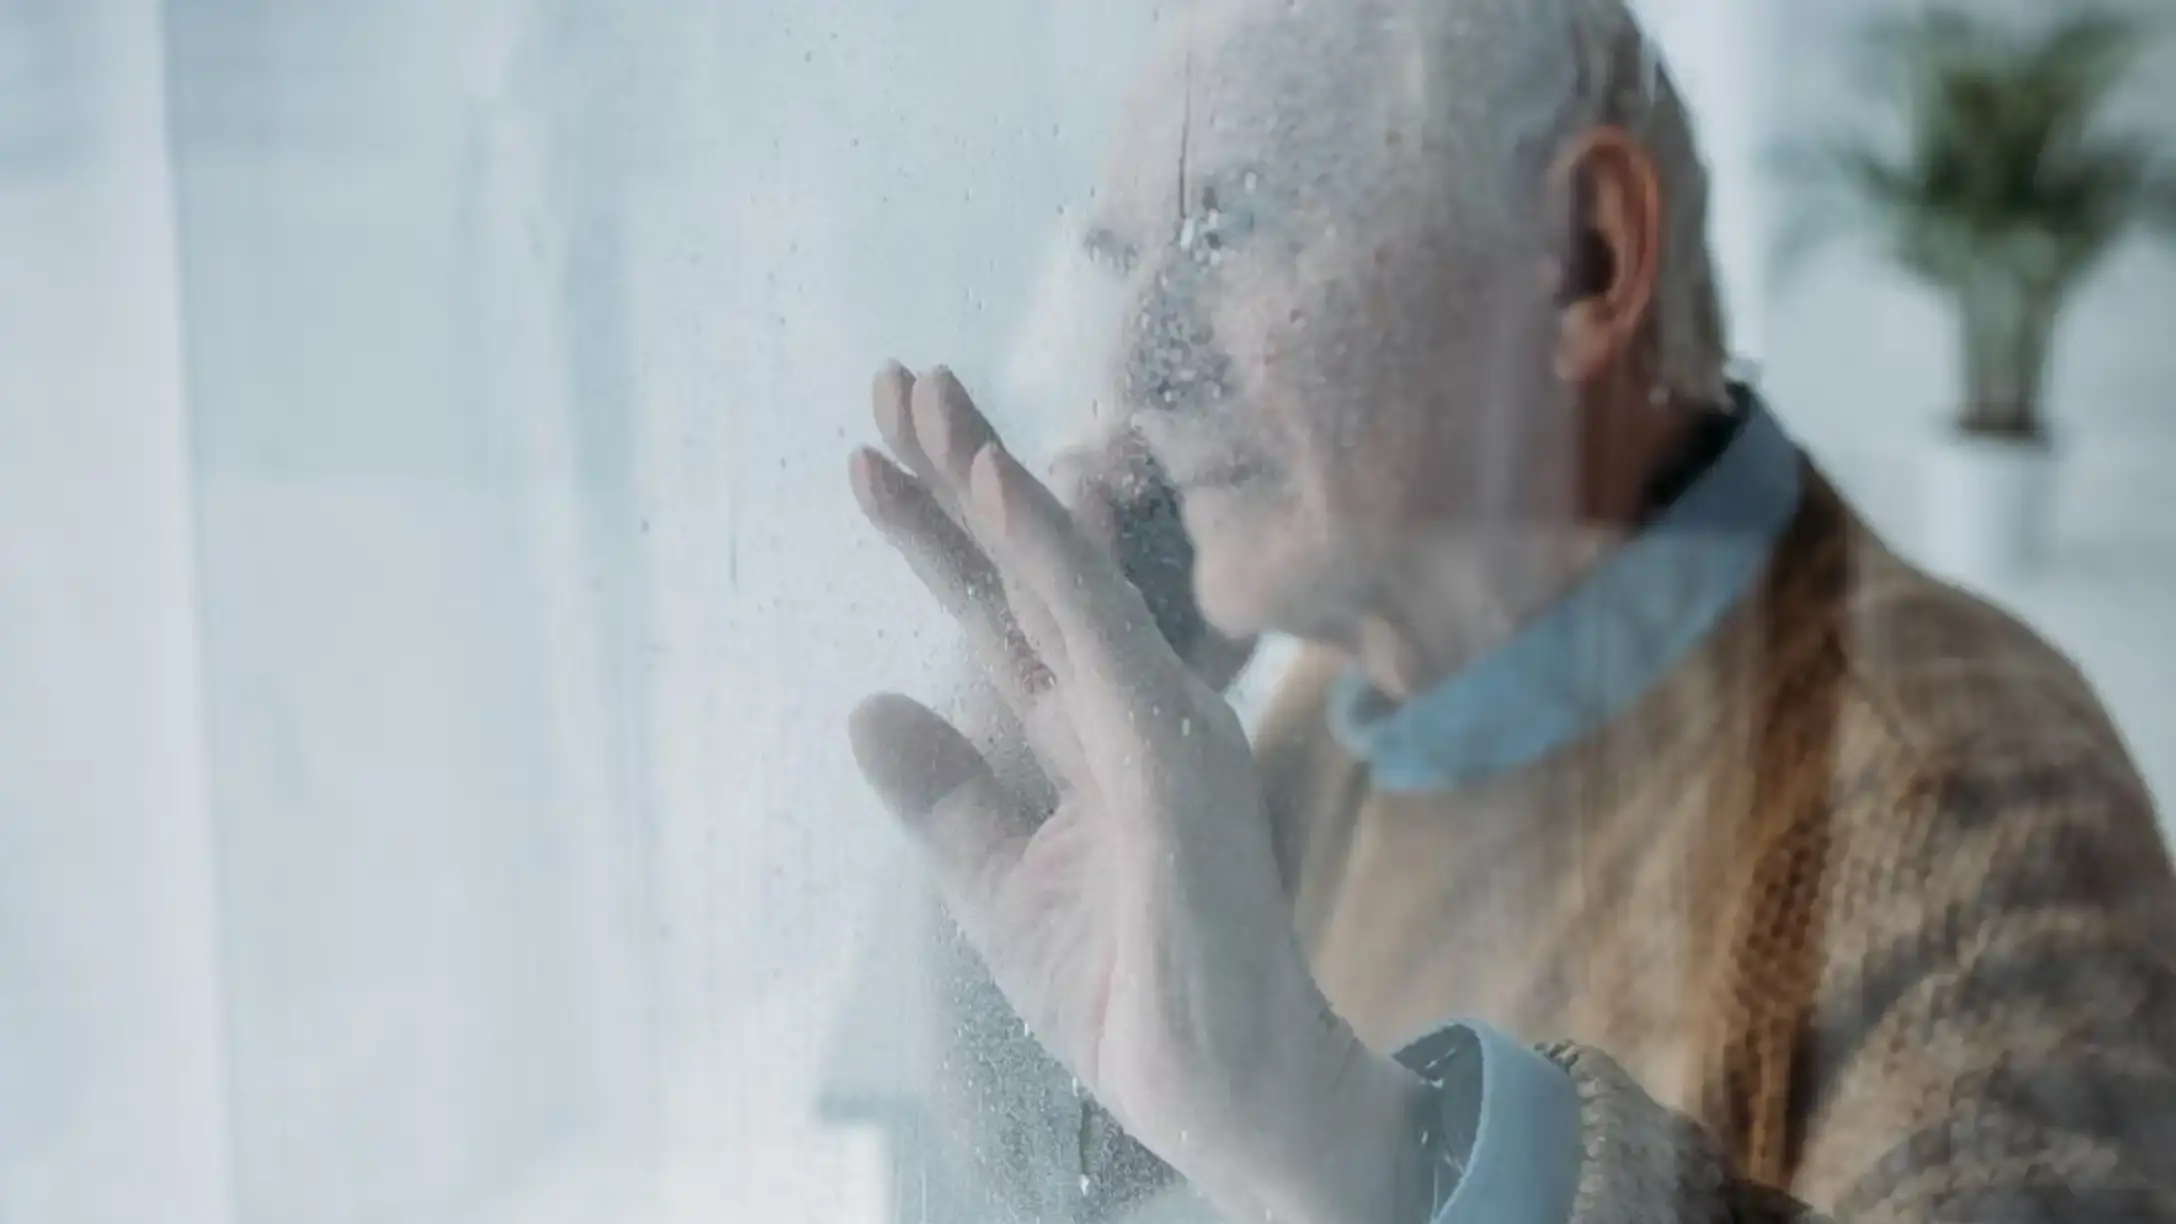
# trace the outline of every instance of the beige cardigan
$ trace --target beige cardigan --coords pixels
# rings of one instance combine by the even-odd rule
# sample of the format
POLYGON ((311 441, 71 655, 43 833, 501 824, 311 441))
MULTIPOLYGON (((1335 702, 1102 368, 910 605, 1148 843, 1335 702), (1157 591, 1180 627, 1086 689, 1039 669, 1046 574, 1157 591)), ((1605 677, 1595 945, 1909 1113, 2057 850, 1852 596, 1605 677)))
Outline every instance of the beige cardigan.
MULTIPOLYGON (((1474 1017, 1547 1048, 1582 1096, 1583 1156, 1572 1222, 1765 1220, 1819 1213, 1854 1221, 2176 1221, 2176 884, 2148 797, 2097 700, 2066 660, 2003 614, 1902 564, 1810 470, 1803 503, 1755 596, 1623 717, 1539 765, 1454 794, 1382 795, 1325 725, 1334 657, 1304 656, 1266 717, 1257 745, 1297 925, 1332 1004, 1384 1052, 1451 1017, 1474 1017)), ((1084 1107, 1023 1138, 1033 1056, 988 1050, 1001 1025, 983 1025, 976 1054, 947 1059, 940 1087, 982 1118, 981 1177, 1043 1188, 1011 1199, 1022 1219, 1202 1219, 1158 1163, 1084 1107)))

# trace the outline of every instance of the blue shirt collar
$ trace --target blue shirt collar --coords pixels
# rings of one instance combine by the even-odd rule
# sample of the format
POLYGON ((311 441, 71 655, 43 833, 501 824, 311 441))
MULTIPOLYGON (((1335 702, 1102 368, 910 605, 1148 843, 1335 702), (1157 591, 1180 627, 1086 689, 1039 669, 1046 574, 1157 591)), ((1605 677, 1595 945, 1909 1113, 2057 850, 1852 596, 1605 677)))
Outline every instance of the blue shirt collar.
POLYGON ((1341 744, 1370 766, 1372 784, 1379 790, 1414 793, 1452 789, 1539 761, 1623 712, 1699 645, 1756 584, 1797 509, 1801 495, 1798 450, 1756 396, 1741 391, 1738 408, 1747 417, 1715 460, 1639 533, 1511 640, 1416 699, 1396 707, 1356 673, 1343 677, 1331 694, 1329 725, 1341 744))

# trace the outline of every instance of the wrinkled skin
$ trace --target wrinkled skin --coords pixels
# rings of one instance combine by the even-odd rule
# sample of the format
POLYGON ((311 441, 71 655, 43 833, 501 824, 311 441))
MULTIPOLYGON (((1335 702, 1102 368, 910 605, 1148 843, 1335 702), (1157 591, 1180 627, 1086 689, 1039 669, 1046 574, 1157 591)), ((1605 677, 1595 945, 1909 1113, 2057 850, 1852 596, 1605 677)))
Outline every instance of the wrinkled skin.
MULTIPOLYGON (((1495 642, 1556 595, 1632 522, 1642 483, 1689 413, 1659 394, 1646 327, 1660 253, 1655 166, 1634 140, 1606 129, 1512 158, 1510 187, 1533 192, 1529 218, 1490 230, 1456 214, 1457 147, 1421 117, 1442 103, 1407 16, 1428 6, 1355 0, 1353 8, 1235 4, 1196 23, 1140 90, 1100 197, 1088 241, 1135 298, 1114 373, 1135 437, 1179 491, 1201 613, 1230 644, 1273 629, 1345 648, 1390 696, 1409 696, 1495 642), (1605 272, 1565 295, 1574 236, 1606 247, 1605 272)), ((956 379, 890 371, 878 382, 878 421, 898 465, 863 451, 852 475, 864 507, 965 629, 990 681, 996 731, 951 725, 906 697, 874 697, 854 715, 853 738, 864 772, 922 846, 951 911, 1018 1015, 1129 1131, 1236 1218, 1380 1222, 1398 1211, 1419 1086, 1330 1012, 1297 945, 1247 740, 1217 690, 1175 650, 1110 546, 1125 537, 1123 500, 1072 474, 1067 502, 1011 460, 956 379)))
POLYGON ((854 485, 864 505, 973 636, 1051 785, 1049 808, 1004 782, 988 756, 934 713, 902 697, 874 697, 854 715, 856 756, 880 793, 921 840, 953 914, 1026 1025, 1132 1133, 1229 1208, 1330 1220, 1392 1188, 1385 1169, 1322 1170, 1332 1134, 1395 1132, 1406 1085, 1330 1013, 1306 966, 1289 923, 1247 739, 1221 694, 1187 668, 1091 523, 1112 526, 1107 505, 1070 509, 1006 453, 958 383, 942 372, 905 390, 907 412, 887 411, 907 379, 895 370, 877 395, 895 449, 919 474, 863 451, 854 458, 854 485))
MULTIPOLYGON (((1167 1188, 1172 1171, 1114 1124, 1102 1104, 1067 1087, 1068 1073, 1035 1044, 971 950, 940 938, 930 968, 941 997, 944 1075, 928 1090, 957 1168, 973 1175, 962 1191, 987 1198, 980 1208, 994 1218, 1040 1219, 1087 1207, 1094 1219, 1167 1188)), ((1207 627, 1192 593, 1194 550, 1179 520, 1178 496, 1137 436, 1121 430, 1087 440, 1057 456, 1050 480, 1084 532, 1112 553, 1126 577, 1139 589, 1165 639, 1207 688, 1222 691, 1252 656, 1253 640, 1228 638, 1207 627)), ((871 503, 905 511, 907 520, 885 528, 915 558, 916 524, 942 514, 949 525, 961 513, 930 454, 948 442, 960 451, 948 464, 963 465, 985 437, 975 417, 966 417, 967 432, 932 433, 928 450, 914 431, 911 403, 916 379, 897 366, 880 373, 873 392, 878 433, 931 496, 871 503)), ((1022 726, 970 638, 954 680, 961 693, 954 721, 991 764, 1003 785, 1038 811, 1050 812, 1059 803, 1053 782, 1036 759, 1022 726)), ((925 559, 916 566, 956 609, 966 586, 992 577, 971 578, 943 563, 925 559)), ((950 375, 939 373, 924 383, 924 395, 933 395, 950 375)))

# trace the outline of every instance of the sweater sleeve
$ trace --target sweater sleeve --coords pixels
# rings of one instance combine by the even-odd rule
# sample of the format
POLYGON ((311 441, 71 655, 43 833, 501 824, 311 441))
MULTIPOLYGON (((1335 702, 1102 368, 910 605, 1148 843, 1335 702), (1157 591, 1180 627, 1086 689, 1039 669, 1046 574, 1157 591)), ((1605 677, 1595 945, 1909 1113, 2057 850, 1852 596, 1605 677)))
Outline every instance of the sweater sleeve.
POLYGON ((1793 1064, 1788 1187, 1765 1187, 1737 1174, 1715 1136, 1657 1104, 1602 1052, 1567 1046, 1547 1051, 1578 1089, 1582 1156, 1570 1224, 1682 1221, 1996 1221, 2012 1224, 2176 1221, 2176 888, 2149 800, 2122 763, 2082 756, 1989 753, 1930 776, 1915 802, 1883 815, 1875 854, 1843 853, 1835 868, 1846 903, 1831 910, 1825 985, 1801 1028, 1793 1064))
POLYGON ((1570 1224, 1812 1224, 1829 1220, 1790 1195, 1737 1176, 1713 1137, 1686 1117, 1661 1106, 1604 1054, 1574 1046, 1557 1046, 1545 1052, 1568 1076, 1579 1100, 1580 1132, 1578 1169, 1568 1217, 1570 1224))

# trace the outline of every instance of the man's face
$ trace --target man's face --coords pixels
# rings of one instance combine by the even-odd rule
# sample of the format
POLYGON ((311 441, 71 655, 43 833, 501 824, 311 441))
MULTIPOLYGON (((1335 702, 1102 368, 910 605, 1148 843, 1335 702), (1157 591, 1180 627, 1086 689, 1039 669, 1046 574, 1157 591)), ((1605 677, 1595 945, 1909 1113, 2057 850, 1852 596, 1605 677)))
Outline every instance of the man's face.
POLYGON ((1181 490, 1187 527, 1197 547, 1196 590, 1206 616, 1228 634, 1273 629, 1339 641, 1383 574, 1451 532, 1519 515, 1563 492, 1550 486, 1567 452, 1548 355, 1554 317, 1532 250, 1474 249, 1419 152, 1419 129, 1382 73, 1284 54, 1260 28, 1203 23, 1149 76, 1126 121, 1088 233, 1089 249, 1130 287, 1116 380, 1133 424, 1181 490))

